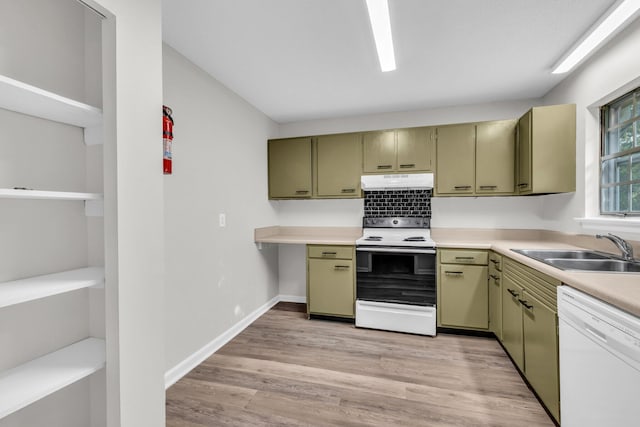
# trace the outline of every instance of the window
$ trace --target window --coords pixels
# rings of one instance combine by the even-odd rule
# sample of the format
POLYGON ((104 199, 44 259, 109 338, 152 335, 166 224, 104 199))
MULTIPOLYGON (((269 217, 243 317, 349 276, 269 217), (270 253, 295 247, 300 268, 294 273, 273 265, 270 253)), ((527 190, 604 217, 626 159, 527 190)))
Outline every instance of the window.
POLYGON ((601 112, 602 124, 600 182, 600 208, 601 214, 633 215, 640 215, 640 87, 621 97, 602 107, 601 112))

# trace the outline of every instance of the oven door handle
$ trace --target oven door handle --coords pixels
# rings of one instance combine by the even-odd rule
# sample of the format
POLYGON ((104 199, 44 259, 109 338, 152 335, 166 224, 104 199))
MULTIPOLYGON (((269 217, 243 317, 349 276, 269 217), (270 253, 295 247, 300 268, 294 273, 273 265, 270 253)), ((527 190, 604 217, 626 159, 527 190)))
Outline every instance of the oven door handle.
POLYGON ((376 252, 399 253, 406 253, 429 254, 436 254, 436 250, 431 248, 427 249, 423 248, 404 248, 382 247, 356 247, 356 251, 361 252, 376 252))

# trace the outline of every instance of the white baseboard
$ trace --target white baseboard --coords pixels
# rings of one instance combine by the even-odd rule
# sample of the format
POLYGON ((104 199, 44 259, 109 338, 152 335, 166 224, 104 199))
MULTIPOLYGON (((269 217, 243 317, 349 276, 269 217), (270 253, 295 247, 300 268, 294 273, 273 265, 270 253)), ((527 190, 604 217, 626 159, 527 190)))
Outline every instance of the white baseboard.
POLYGON ((302 303, 306 303, 306 296, 285 295, 279 295, 279 301, 284 302, 302 303))
POLYGON ((278 295, 264 304, 206 345, 169 370, 165 374, 165 389, 168 388, 209 357, 245 329, 252 323, 279 302, 297 302, 306 303, 306 297, 287 295, 278 295))

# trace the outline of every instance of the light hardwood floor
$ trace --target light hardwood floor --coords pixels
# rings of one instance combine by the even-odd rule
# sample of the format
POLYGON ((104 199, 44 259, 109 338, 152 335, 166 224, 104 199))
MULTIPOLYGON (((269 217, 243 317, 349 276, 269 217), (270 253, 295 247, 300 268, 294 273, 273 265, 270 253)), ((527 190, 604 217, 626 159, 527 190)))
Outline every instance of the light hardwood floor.
POLYGON ((298 309, 304 305, 280 304, 269 311, 216 353, 167 390, 167 426, 346 426, 554 426, 552 422, 521 378, 495 339, 441 334, 435 338, 355 328, 352 324, 321 320, 310 320, 298 309))

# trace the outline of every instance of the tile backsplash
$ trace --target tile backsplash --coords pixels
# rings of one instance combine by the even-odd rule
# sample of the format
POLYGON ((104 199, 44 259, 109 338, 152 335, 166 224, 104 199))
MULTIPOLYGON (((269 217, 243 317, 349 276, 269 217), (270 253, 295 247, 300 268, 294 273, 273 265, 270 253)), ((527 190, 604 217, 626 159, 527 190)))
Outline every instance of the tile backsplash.
POLYGON ((420 190, 396 190, 374 191, 365 191, 364 206, 364 217, 420 217, 431 218, 431 205, 432 189, 422 189, 420 190))

